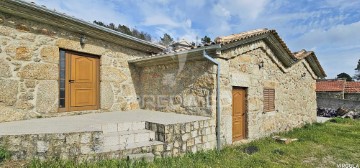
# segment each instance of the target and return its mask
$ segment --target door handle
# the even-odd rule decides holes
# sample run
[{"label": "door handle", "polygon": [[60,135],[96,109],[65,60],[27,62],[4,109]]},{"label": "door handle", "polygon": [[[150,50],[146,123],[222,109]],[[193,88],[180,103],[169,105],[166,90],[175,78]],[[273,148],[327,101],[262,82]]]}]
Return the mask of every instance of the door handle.
[{"label": "door handle", "polygon": [[69,83],[74,83],[76,81],[74,80],[69,80]]}]

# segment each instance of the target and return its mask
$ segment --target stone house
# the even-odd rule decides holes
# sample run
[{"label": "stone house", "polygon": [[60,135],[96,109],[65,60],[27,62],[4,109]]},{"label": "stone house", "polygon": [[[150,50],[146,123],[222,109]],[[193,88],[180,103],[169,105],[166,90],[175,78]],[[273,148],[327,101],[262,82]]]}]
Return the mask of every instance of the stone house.
[{"label": "stone house", "polygon": [[[316,121],[316,79],[326,76],[314,52],[304,50],[292,53],[275,30],[259,29],[217,38],[214,44],[206,46],[181,46],[177,51],[168,51],[163,46],[142,40],[105,28],[26,2],[15,0],[13,1],[0,1],[0,122],[75,115],[88,113],[115,112],[141,109],[194,116],[210,117],[209,123],[190,127],[196,129],[206,125],[207,129],[201,132],[215,134],[212,129],[216,129],[216,140],[218,147],[222,144],[231,144],[244,139],[255,139],[274,133],[288,130]],[[168,144],[176,140],[162,139]],[[192,139],[189,144],[196,144],[197,140]],[[185,145],[183,152],[188,151]],[[216,145],[211,143],[210,149]]]},{"label": "stone house", "polygon": [[286,131],[304,124],[316,121],[316,79],[326,76],[313,52],[304,50],[294,53],[290,51],[275,30],[260,29],[218,38],[215,45],[207,46],[158,55],[151,57],[132,60],[128,62],[136,67],[133,73],[137,74],[134,80],[137,95],[141,96],[141,108],[192,115],[199,115],[220,118],[220,128],[222,143],[229,144],[244,138],[253,139],[265,136],[275,132]]}]

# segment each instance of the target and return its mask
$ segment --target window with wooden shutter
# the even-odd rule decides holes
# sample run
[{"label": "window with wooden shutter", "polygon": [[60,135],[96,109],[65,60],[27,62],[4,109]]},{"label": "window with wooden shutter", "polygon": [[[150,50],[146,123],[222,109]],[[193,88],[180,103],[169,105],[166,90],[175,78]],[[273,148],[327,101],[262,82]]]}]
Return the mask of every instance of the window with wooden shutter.
[{"label": "window with wooden shutter", "polygon": [[265,88],[263,93],[264,95],[264,112],[276,111],[275,110],[275,89],[271,89]]}]

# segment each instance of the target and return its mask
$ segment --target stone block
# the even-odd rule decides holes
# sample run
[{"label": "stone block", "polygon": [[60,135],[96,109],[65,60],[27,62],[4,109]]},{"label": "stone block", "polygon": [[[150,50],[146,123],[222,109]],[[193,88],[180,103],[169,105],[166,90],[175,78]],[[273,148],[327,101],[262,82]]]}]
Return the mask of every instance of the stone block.
[{"label": "stone block", "polygon": [[187,147],[192,146],[195,144],[195,139],[193,138],[191,138],[187,140],[186,143]]},{"label": "stone block", "polygon": [[93,152],[93,151],[89,145],[87,144],[84,144],[80,145],[80,153],[83,154],[88,154],[92,152]]},{"label": "stone block", "polygon": [[174,133],[176,134],[180,134],[180,131],[181,129],[179,124],[175,124],[174,127]]},{"label": "stone block", "polygon": [[166,143],[166,151],[171,151],[173,148],[173,144],[168,143],[167,145]]},{"label": "stone block", "polygon": [[[105,124],[103,124],[102,123],[101,128],[104,133],[114,132],[117,132],[118,130],[118,124],[116,123],[109,123]],[[130,125],[131,127],[131,123],[127,123]],[[123,130],[121,131],[125,131],[127,130]]]},{"label": "stone block", "polygon": [[173,142],[174,139],[173,134],[165,134],[165,142]]},{"label": "stone block", "polygon": [[185,125],[185,129],[186,133],[189,133],[191,130],[191,123],[186,123]]},{"label": "stone block", "polygon": [[58,106],[58,97],[59,91],[58,93],[59,88],[58,86],[58,82],[54,80],[46,80],[42,81],[39,81],[36,99],[36,111],[40,113],[46,113],[53,112],[57,112]]},{"label": "stone block", "polygon": [[174,141],[174,147],[177,148],[180,146],[179,142],[178,141]]},{"label": "stone block", "polygon": [[121,83],[127,80],[129,77],[125,74],[120,69],[112,67],[108,67],[104,66],[106,67],[101,67],[101,73],[100,71],[101,81],[116,82]]},{"label": "stone block", "polygon": [[49,80],[57,80],[59,76],[58,75],[58,65],[54,64],[36,63],[29,63],[23,67],[19,73],[19,76],[24,79],[30,79]]},{"label": "stone block", "polygon": [[151,130],[155,132],[157,132],[157,126],[159,126],[155,123],[151,123]]},{"label": "stone block", "polygon": [[0,102],[2,102],[9,106],[14,105],[17,99],[18,89],[19,82],[15,80],[12,80],[8,79],[4,80],[0,79]]},{"label": "stone block", "polygon": [[194,128],[195,130],[199,129],[199,122],[195,121],[197,122],[194,122]]},{"label": "stone block", "polygon": [[198,130],[193,130],[195,131],[191,131],[191,137],[193,137],[193,138],[198,136]]},{"label": "stone block", "polygon": [[193,147],[192,145],[191,151],[192,153],[196,153],[197,151],[197,146],[195,144]]},{"label": "stone block", "polygon": [[64,39],[58,39],[56,42],[56,46],[57,46],[60,48],[67,49],[75,51],[87,53],[97,55],[105,55],[103,54],[107,51],[106,50],[104,47],[96,46],[98,45],[93,45],[88,43],[83,46],[80,45],[79,41]]},{"label": "stone block", "polygon": [[24,46],[21,46],[16,48],[15,57],[14,59],[17,60],[27,61],[31,60],[32,54],[33,56],[32,49],[29,48]]},{"label": "stone block", "polygon": [[35,88],[36,84],[36,81],[34,80],[25,80],[25,82],[24,82],[26,87],[29,88]]},{"label": "stone block", "polygon": [[18,100],[15,105],[16,108],[19,109],[26,110],[30,110],[34,108],[34,105],[26,100]]},{"label": "stone block", "polygon": [[175,157],[179,155],[179,149],[178,148],[174,148],[172,152],[173,156]]},{"label": "stone block", "polygon": [[111,85],[110,82],[102,82],[104,81],[100,82],[100,99],[101,109],[105,109],[107,110],[111,108],[113,106],[114,102],[114,93]]},{"label": "stone block", "polygon": [[158,137],[159,139],[158,140],[162,142],[166,141],[165,140],[165,135],[161,133],[158,133]]},{"label": "stone block", "polygon": [[48,151],[49,147],[49,142],[41,141],[37,141],[37,152],[39,153],[43,153]]},{"label": "stone block", "polygon": [[181,150],[182,148],[182,152],[186,153],[185,152],[187,151],[187,148],[186,143],[183,143],[182,146]]},{"label": "stone block", "polygon": [[157,152],[163,152],[164,150],[164,145],[157,145],[154,147],[154,151]]},{"label": "stone block", "polygon": [[9,64],[5,59],[0,59],[0,77],[4,77],[7,78],[12,76],[12,73],[11,68]]},{"label": "stone block", "polygon": [[66,135],[66,136],[65,140],[66,144],[75,144],[79,143],[80,137],[80,135],[78,134],[70,134]]},{"label": "stone block", "polygon": [[40,55],[42,59],[44,62],[53,63],[59,63],[59,48],[56,46],[45,46],[41,49],[40,54]]},{"label": "stone block", "polygon": [[84,144],[92,142],[91,141],[91,133],[83,133],[82,132],[81,137],[80,143]]},{"label": "stone block", "polygon": [[195,144],[199,144],[202,143],[202,139],[201,136],[199,136],[195,138]]},{"label": "stone block", "polygon": [[186,141],[192,136],[188,133],[186,133],[182,135],[182,141]]},{"label": "stone block", "polygon": [[165,126],[161,124],[158,124],[157,131],[157,132],[161,133],[165,133]]}]

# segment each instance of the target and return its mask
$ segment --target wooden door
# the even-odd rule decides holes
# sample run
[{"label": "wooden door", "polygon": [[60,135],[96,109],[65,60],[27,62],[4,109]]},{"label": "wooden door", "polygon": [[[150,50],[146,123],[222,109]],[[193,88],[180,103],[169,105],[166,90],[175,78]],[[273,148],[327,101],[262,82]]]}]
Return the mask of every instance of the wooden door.
[{"label": "wooden door", "polygon": [[69,104],[68,111],[93,110],[98,109],[99,105],[99,96],[98,92],[99,84],[99,78],[98,74],[99,70],[99,61],[98,57],[86,56],[74,53],[69,53],[68,55],[69,57],[68,82],[68,86],[69,94],[68,99]]},{"label": "wooden door", "polygon": [[246,137],[246,114],[245,116],[246,108],[246,92],[245,88],[242,88],[234,87],[232,93],[232,106],[233,110],[232,117],[232,128],[233,142],[236,141],[243,139]]}]

